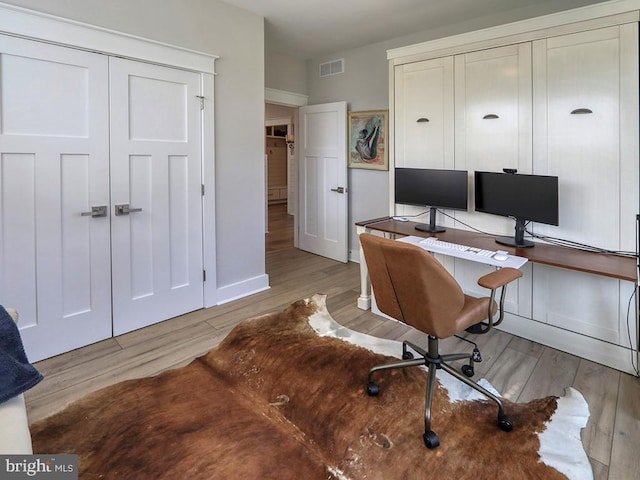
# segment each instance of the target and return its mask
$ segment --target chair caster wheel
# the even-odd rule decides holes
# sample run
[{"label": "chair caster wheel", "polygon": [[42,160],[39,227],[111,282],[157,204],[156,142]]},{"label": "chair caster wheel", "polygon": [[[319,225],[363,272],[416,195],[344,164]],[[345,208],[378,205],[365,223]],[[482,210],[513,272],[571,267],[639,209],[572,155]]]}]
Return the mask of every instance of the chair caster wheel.
[{"label": "chair caster wheel", "polygon": [[433,431],[429,430],[430,431],[425,431],[423,435],[423,440],[425,444],[426,448],[433,449],[439,446],[440,444],[439,438]]},{"label": "chair caster wheel", "polygon": [[461,368],[462,373],[468,377],[473,377],[474,373],[474,367],[470,365],[463,365]]},{"label": "chair caster wheel", "polygon": [[413,359],[414,357],[413,353],[409,351],[405,351],[404,353],[403,351],[402,359],[409,360],[409,359]]},{"label": "chair caster wheel", "polygon": [[502,430],[506,432],[511,432],[513,429],[513,423],[511,419],[511,418],[506,415],[499,415],[498,422],[498,427]]},{"label": "chair caster wheel", "polygon": [[369,396],[376,396],[378,395],[380,390],[378,385],[372,382],[369,382],[367,386],[367,392]]}]

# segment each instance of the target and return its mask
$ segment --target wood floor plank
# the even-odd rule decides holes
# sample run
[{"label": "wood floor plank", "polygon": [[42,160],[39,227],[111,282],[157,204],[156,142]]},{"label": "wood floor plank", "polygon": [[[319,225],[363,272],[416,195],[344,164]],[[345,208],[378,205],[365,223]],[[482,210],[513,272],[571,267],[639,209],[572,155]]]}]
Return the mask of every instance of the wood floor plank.
[{"label": "wood floor plank", "polygon": [[515,349],[508,347],[501,354],[498,361],[495,361],[490,369],[484,376],[496,389],[505,398],[512,401],[517,401],[524,388],[536,367],[538,362],[538,358],[534,356],[530,356]]},{"label": "wood floor plank", "polygon": [[76,366],[80,366],[91,360],[101,358],[112,354],[122,349],[114,337],[105,340],[59,355],[36,363],[37,368],[45,378],[49,376]]},{"label": "wood floor plank", "polygon": [[513,336],[509,344],[509,348],[516,350],[522,353],[536,358],[540,358],[545,348],[544,346],[536,343],[530,340],[525,339],[520,337]]},{"label": "wood floor plank", "polygon": [[175,331],[195,326],[202,323],[211,317],[211,309],[202,309],[197,311],[167,320],[144,328],[115,337],[115,339],[122,348],[128,348],[141,343],[144,343],[154,338],[161,338],[174,335]]},{"label": "wood floor plank", "polygon": [[587,426],[582,433],[583,444],[589,457],[606,466],[610,465],[611,446],[613,439],[616,410],[616,399],[618,395],[620,373],[610,368],[582,359],[573,386],[584,396],[589,406],[590,416]]},{"label": "wood floor plank", "polygon": [[538,364],[529,381],[518,398],[518,402],[527,402],[533,399],[551,395],[560,396],[564,396],[566,388],[572,385],[581,360],[577,357],[551,348],[546,348],[544,352],[539,359]]},{"label": "wood floor plank", "polygon": [[337,316],[336,320],[340,319],[339,323],[346,326],[351,329],[360,332],[369,334],[374,329],[379,326],[387,320],[368,311],[360,310],[355,304],[351,307],[347,307],[337,312]]},{"label": "wood floor plank", "polygon": [[623,373],[620,376],[620,386],[618,394],[618,400],[612,449],[611,461],[609,467],[609,480],[626,480],[638,477],[640,470],[640,379]]},{"label": "wood floor plank", "polygon": [[24,394],[27,404],[29,419],[32,422],[51,414],[69,402],[79,398],[85,394],[121,381],[155,375],[204,353],[217,345],[221,339],[213,329],[205,323],[201,323],[175,332],[173,338],[152,338],[149,342],[138,344],[130,348],[120,350],[108,356],[92,360],[47,377],[39,384]]},{"label": "wood floor plank", "polygon": [[590,458],[593,474],[594,480],[608,480],[609,476],[609,470],[607,466],[601,463],[596,460]]},{"label": "wood floor plank", "polygon": [[391,320],[389,320],[372,329],[369,333],[374,336],[382,338],[386,338],[396,340],[402,335],[408,331],[409,327],[399,322],[395,322]]},{"label": "wood floor plank", "polygon": [[477,344],[482,356],[482,362],[475,365],[477,374],[481,376],[486,375],[491,368],[498,360],[500,356],[512,340],[512,336],[496,329],[493,329],[487,333],[479,335],[466,335],[467,338]]}]

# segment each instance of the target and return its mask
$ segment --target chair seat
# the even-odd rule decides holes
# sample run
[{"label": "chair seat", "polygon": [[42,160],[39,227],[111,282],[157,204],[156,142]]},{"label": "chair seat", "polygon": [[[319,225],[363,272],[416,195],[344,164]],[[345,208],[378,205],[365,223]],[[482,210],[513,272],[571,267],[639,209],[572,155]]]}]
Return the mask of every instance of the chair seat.
[{"label": "chair seat", "polygon": [[[455,326],[455,331],[458,332],[465,330],[469,327],[485,320],[488,318],[488,311],[490,299],[489,297],[474,297],[464,294],[464,305],[458,317],[454,320]],[[491,310],[491,314],[495,315],[498,307],[496,302],[494,300]],[[439,337],[443,339],[447,337]]]}]

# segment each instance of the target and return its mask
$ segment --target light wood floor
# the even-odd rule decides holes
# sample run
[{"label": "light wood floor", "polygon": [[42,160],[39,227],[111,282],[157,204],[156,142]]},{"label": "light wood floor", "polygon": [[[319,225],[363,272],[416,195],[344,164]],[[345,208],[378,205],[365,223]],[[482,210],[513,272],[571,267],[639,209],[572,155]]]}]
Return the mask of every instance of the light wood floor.
[{"label": "light wood floor", "polygon": [[[151,375],[183,365],[217,345],[237,322],[262,314],[280,310],[295,300],[317,293],[328,294],[327,307],[336,321],[352,329],[387,338],[420,341],[425,337],[403,325],[382,319],[355,306],[359,290],[359,268],[357,264],[343,264],[294,249],[291,238],[293,221],[281,208],[271,211],[269,233],[267,237],[267,271],[270,277],[271,288],[267,291],[223,305],[198,311],[37,363],[37,367],[45,376],[45,380],[25,394],[30,421],[36,421],[54,412],[67,403],[97,389],[123,380]],[[485,336],[469,336],[479,343],[484,361],[476,366],[476,379],[485,377],[508,399],[521,402],[548,395],[563,395],[566,387],[573,386],[585,396],[591,412],[589,423],[582,433],[583,444],[591,461],[596,480],[637,480],[640,470],[640,385],[638,378],[496,330]],[[442,351],[459,351],[468,347],[455,339],[443,343]],[[508,451],[495,454],[509,455]]]}]

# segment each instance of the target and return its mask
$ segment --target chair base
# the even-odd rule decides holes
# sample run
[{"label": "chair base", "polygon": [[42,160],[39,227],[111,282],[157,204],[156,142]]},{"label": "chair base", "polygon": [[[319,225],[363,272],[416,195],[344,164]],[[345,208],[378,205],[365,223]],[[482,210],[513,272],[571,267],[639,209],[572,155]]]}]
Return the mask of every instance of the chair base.
[{"label": "chair base", "polygon": [[[425,419],[425,427],[423,438],[426,448],[433,449],[440,445],[439,437],[431,428],[431,411],[437,370],[442,369],[462,382],[494,401],[498,407],[498,427],[502,430],[508,432],[513,430],[513,421],[505,414],[503,405],[500,399],[489,391],[469,378],[474,375],[473,364],[477,361],[482,361],[476,345],[472,354],[464,353],[458,353],[443,355],[439,354],[438,337],[429,336],[427,351],[407,341],[403,341],[403,361],[377,366],[371,369],[368,376],[367,393],[371,396],[377,396],[380,392],[380,388],[373,380],[373,375],[379,371],[417,366],[426,366],[428,370],[428,378],[426,392]],[[463,366],[461,374],[446,362],[467,359],[469,364]],[[414,358],[414,354],[407,347],[419,354],[419,358]]]}]

